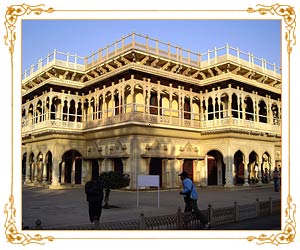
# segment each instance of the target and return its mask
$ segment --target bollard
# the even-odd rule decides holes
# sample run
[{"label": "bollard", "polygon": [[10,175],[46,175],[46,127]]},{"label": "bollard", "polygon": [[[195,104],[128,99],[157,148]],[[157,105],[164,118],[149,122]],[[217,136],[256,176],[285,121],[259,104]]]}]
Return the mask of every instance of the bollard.
[{"label": "bollard", "polygon": [[182,216],[183,217],[181,212],[181,208],[179,207],[178,206],[177,215],[177,229],[182,230],[183,228],[183,220]]},{"label": "bollard", "polygon": [[210,203],[208,206],[208,222],[211,224],[209,225],[213,225],[214,221],[213,220],[213,211],[212,206]]},{"label": "bollard", "polygon": [[260,215],[260,207],[259,198],[256,198],[256,217],[259,217]]},{"label": "bollard", "polygon": [[234,204],[234,208],[235,218],[235,222],[238,222],[239,220],[239,208],[237,204],[237,201],[235,201]]},{"label": "bollard", "polygon": [[269,212],[270,210],[270,215],[272,215],[273,211],[273,206],[272,197],[269,197],[269,204],[270,208]]},{"label": "bollard", "polygon": [[35,224],[35,229],[42,229],[41,223],[42,225],[42,223],[40,219],[37,219],[35,223],[36,225]]},{"label": "bollard", "polygon": [[144,213],[141,213],[140,216],[140,222],[139,226],[140,228],[138,229],[143,230],[145,229],[145,220]]}]

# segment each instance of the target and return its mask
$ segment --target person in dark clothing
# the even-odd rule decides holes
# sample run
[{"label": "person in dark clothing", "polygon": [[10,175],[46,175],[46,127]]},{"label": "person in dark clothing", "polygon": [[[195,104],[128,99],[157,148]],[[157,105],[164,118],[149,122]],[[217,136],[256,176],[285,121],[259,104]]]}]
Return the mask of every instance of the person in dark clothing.
[{"label": "person in dark clothing", "polygon": [[198,194],[193,183],[191,179],[188,178],[188,173],[184,171],[179,175],[182,181],[183,186],[183,190],[181,192],[180,190],[180,195],[184,195],[184,200],[186,205],[185,208],[184,212],[194,212],[198,219],[200,219],[201,224],[204,225],[205,230],[210,228],[210,224],[208,220],[200,210],[198,207],[197,201],[198,197]]},{"label": "person in dark clothing", "polygon": [[275,169],[273,172],[273,177],[275,192],[279,192],[280,186],[280,175],[278,170],[276,166]]},{"label": "person in dark clothing", "polygon": [[89,207],[89,217],[90,221],[96,225],[96,226],[99,225],[99,222],[102,210],[103,192],[103,183],[97,174],[93,174],[91,180],[86,183],[85,186],[85,192]]}]

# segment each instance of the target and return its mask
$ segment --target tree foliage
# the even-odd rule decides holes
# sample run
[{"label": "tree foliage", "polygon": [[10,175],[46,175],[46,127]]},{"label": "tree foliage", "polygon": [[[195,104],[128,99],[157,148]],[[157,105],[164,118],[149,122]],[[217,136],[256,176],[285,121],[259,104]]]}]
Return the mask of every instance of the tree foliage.
[{"label": "tree foliage", "polygon": [[102,172],[100,175],[101,180],[104,182],[104,188],[107,189],[118,189],[123,188],[129,186],[130,180],[129,176],[128,174],[124,174],[120,172],[109,171],[107,172]]}]

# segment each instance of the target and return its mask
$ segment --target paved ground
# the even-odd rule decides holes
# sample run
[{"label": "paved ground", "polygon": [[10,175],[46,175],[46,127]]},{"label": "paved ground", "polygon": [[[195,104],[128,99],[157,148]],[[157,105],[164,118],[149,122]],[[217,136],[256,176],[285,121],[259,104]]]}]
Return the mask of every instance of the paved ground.
[{"label": "paved ground", "polygon": [[247,220],[236,223],[220,225],[221,226],[216,226],[212,229],[217,230],[280,230],[281,228],[281,218],[280,214],[273,214],[273,215]]},{"label": "paved ground", "polygon": [[[89,224],[88,211],[88,206],[83,187],[79,186],[72,189],[68,188],[59,190],[47,189],[29,186],[24,186],[22,194],[22,211],[23,225],[34,229],[36,219],[41,219],[43,228],[50,227],[52,228],[72,225]],[[109,209],[102,209],[101,222],[117,221],[133,219],[137,219],[142,211],[145,216],[150,216],[172,214],[176,213],[178,208],[184,208],[183,197],[179,195],[179,190],[161,190],[159,194],[159,209],[158,206],[158,194],[156,190],[150,191],[139,191],[139,203],[137,208],[137,191],[120,191],[112,190],[110,198],[110,203],[113,207]],[[199,195],[198,205],[200,209],[206,209],[210,203],[214,207],[221,207],[232,206],[235,200],[240,204],[254,203],[257,197],[261,201],[268,200],[270,196],[273,199],[280,199],[280,193],[274,191],[273,186],[261,187],[251,188],[244,190],[238,188],[227,190],[215,187],[211,187],[198,189]],[[277,215],[277,221],[280,220],[280,215]]]}]

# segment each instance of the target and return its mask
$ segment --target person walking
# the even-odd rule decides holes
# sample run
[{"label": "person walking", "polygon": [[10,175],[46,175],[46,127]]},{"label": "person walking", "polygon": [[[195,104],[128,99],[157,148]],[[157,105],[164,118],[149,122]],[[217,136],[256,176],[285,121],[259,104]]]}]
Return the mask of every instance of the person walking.
[{"label": "person walking", "polygon": [[200,219],[201,224],[204,225],[204,229],[209,229],[210,225],[207,218],[204,215],[200,210],[197,203],[198,198],[198,194],[194,185],[191,179],[188,178],[188,173],[184,171],[178,175],[180,176],[183,185],[183,189],[184,190],[180,191],[180,195],[184,195],[185,207],[184,213],[185,212],[194,212],[197,218]]},{"label": "person walking", "polygon": [[280,177],[279,172],[277,168],[276,166],[273,172],[273,177],[275,192],[279,192],[280,184]]},{"label": "person walking", "polygon": [[99,178],[98,174],[92,174],[92,177],[90,181],[86,182],[85,187],[86,198],[88,202],[89,210],[89,216],[90,222],[95,223],[93,224],[97,227],[99,226],[99,222],[101,215],[102,211],[103,191],[103,186],[104,186],[100,178]]}]

